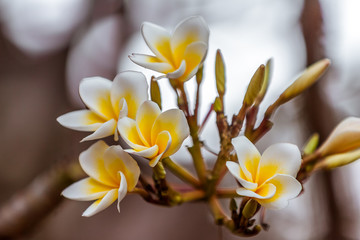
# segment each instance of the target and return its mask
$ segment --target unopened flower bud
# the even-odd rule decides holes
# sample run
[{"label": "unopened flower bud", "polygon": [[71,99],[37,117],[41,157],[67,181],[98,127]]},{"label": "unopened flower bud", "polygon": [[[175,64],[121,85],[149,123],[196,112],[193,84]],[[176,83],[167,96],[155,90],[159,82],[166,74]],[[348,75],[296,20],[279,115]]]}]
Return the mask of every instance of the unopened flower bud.
[{"label": "unopened flower bud", "polygon": [[342,121],[332,132],[324,143],[320,147],[318,150],[322,156],[327,156],[333,154],[342,153],[354,150],[360,147],[360,118],[350,117]]}]

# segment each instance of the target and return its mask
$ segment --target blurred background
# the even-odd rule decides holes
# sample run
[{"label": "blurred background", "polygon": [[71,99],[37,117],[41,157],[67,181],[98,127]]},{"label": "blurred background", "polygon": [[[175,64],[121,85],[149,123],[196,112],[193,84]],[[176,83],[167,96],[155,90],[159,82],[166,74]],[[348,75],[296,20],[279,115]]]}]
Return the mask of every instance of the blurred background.
[{"label": "blurred background", "polygon": [[[139,68],[126,57],[132,53],[145,53],[150,52],[140,34],[141,22],[148,21],[172,29],[184,18],[194,15],[202,15],[210,27],[210,46],[205,64],[205,77],[201,99],[201,120],[205,116],[216,94],[214,76],[215,49],[221,49],[225,60],[227,77],[226,112],[229,116],[237,112],[250,79],[258,66],[273,56],[274,62],[272,82],[260,111],[260,115],[306,66],[324,57],[331,58],[332,66],[322,80],[300,97],[280,108],[273,119],[276,126],[257,145],[261,151],[273,143],[290,142],[302,147],[307,138],[314,132],[318,132],[322,141],[340,120],[347,116],[360,116],[360,84],[360,30],[358,26],[360,5],[359,0],[241,0],[151,0],[0,0],[0,190],[0,239],[145,239],[190,239],[239,239],[215,225],[206,204],[201,203],[187,204],[169,209],[148,204],[138,196],[127,196],[122,202],[122,213],[118,214],[114,205],[92,218],[81,218],[81,213],[91,203],[71,201],[59,198],[58,194],[71,180],[72,174],[67,177],[68,182],[60,182],[59,170],[76,161],[79,153],[88,147],[89,143],[78,143],[86,133],[80,133],[63,128],[54,119],[68,111],[83,108],[78,92],[78,84],[83,77],[100,76],[113,79],[117,72],[128,70],[143,71],[149,77],[157,73]],[[299,198],[292,200],[286,209],[279,211],[267,211],[266,220],[271,226],[268,232],[263,232],[252,239],[360,239],[360,180],[358,175],[360,162],[333,171],[316,173],[305,185],[305,191]],[[219,141],[214,123],[215,119],[212,115],[201,137],[212,150],[217,150]],[[175,106],[175,98],[164,78],[160,83],[165,110]],[[191,169],[189,154],[183,148],[173,159]],[[192,101],[195,82],[191,80],[185,84]],[[204,152],[210,167],[215,159],[211,154]],[[224,180],[223,185],[235,185],[234,180],[229,176]],[[24,199],[31,199],[33,208],[29,208]],[[50,193],[39,202],[37,197],[45,193]],[[49,188],[54,181],[59,189]],[[75,168],[71,173],[78,174]],[[148,168],[144,162],[142,168]]]}]

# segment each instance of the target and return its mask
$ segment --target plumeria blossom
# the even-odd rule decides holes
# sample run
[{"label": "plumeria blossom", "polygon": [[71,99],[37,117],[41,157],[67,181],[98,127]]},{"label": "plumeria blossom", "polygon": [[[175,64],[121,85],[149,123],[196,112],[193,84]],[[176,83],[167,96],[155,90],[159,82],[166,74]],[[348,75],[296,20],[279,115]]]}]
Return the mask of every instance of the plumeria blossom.
[{"label": "plumeria blossom", "polygon": [[157,104],[151,101],[145,101],[139,108],[136,114],[136,118],[132,119],[128,117],[124,117],[118,121],[118,129],[121,136],[125,142],[132,148],[124,151],[141,156],[150,160],[149,164],[153,167],[163,158],[167,157],[173,154],[181,147],[182,143],[189,134],[189,128],[183,112],[178,109],[172,109],[162,112]]},{"label": "plumeria blossom", "polygon": [[80,82],[79,89],[80,96],[84,103],[89,109],[74,111],[63,115],[57,118],[57,121],[62,125],[68,128],[80,131],[95,131],[90,135],[86,137],[81,141],[98,139],[109,136],[114,134],[117,141],[117,133],[116,128],[118,120],[126,116],[133,119],[135,118],[137,110],[141,103],[148,99],[148,87],[146,79],[142,73],[133,71],[125,71],[117,75],[113,81],[100,77],[85,78]]},{"label": "plumeria blossom", "polygon": [[133,54],[128,57],[135,63],[143,67],[165,74],[165,75],[157,78],[165,77],[183,82],[188,80],[195,75],[199,67],[203,62],[207,54],[209,34],[209,29],[202,17],[196,16],[185,19],[177,25],[173,33],[168,32],[167,30],[157,25],[147,22],[143,23],[141,31],[144,39],[146,43],[155,56],[139,54]]},{"label": "plumeria blossom", "polygon": [[112,146],[110,147],[102,141],[98,141],[89,148],[80,154],[79,158],[81,167],[90,176],[67,187],[62,193],[63,196],[70,199],[84,201],[96,200],[93,204],[88,207],[83,214],[83,216],[89,217],[103,210],[112,204],[117,198],[118,202],[117,207],[120,213],[120,202],[125,196],[127,192],[131,192],[137,184],[140,173],[139,167],[134,159],[127,153],[122,150],[120,146]]},{"label": "plumeria blossom", "polygon": [[254,145],[243,135],[232,140],[238,159],[238,163],[228,161],[226,165],[230,172],[238,181],[242,185],[236,191],[239,195],[253,198],[266,208],[279,209],[287,206],[288,200],[296,197],[300,193],[302,186],[295,178],[300,167],[301,163],[301,155],[299,149],[294,144],[282,143],[273,145],[266,149],[262,156],[258,151]]}]

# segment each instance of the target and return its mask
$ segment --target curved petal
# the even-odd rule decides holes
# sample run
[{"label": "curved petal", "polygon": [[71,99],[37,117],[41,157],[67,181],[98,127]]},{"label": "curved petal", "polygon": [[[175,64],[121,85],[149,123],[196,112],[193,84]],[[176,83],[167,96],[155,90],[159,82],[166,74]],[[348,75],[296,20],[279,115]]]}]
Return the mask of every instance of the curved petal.
[{"label": "curved petal", "polygon": [[243,196],[251,197],[257,199],[269,199],[274,196],[274,195],[276,192],[276,187],[272,184],[266,184],[257,190],[256,192],[248,190],[244,188],[238,188],[236,191],[238,195]]},{"label": "curved petal", "polygon": [[79,87],[79,93],[81,98],[86,106],[100,117],[104,119],[104,120],[108,120],[115,117],[110,100],[110,91],[112,82],[107,79],[99,77],[92,77],[90,78],[86,78],[81,81]]},{"label": "curved petal", "polygon": [[150,159],[158,155],[159,149],[160,148],[156,145],[153,146],[148,148],[144,150],[139,151],[131,150],[133,149],[128,149],[124,150],[128,153],[133,154],[140,156],[144,158],[150,158]]},{"label": "curved petal", "polygon": [[177,69],[172,72],[167,73],[166,76],[167,78],[172,79],[176,79],[181,78],[184,74],[186,70],[186,64],[185,60],[182,60],[181,64],[180,65]]},{"label": "curved petal", "polygon": [[158,105],[154,102],[148,100],[148,101],[143,102],[139,108],[136,115],[136,126],[139,133],[139,135],[145,145],[150,146],[151,146],[151,130],[156,119],[161,113],[161,111]]},{"label": "curved petal", "polygon": [[119,102],[119,107],[118,105],[119,112],[118,119],[120,119],[124,117],[128,116],[128,106],[126,100],[123,98],[121,98]]},{"label": "curved petal", "polygon": [[292,144],[286,143],[278,143],[280,144],[275,144],[266,149],[263,154],[260,160],[258,172],[257,179],[258,184],[260,185],[264,182],[272,177],[276,174],[286,174],[295,177],[300,168],[301,162],[301,154],[297,146]]},{"label": "curved petal", "polygon": [[187,46],[193,42],[202,42],[208,45],[209,33],[209,29],[203,18],[198,16],[194,16],[196,17],[191,17],[184,20],[178,24],[174,31],[171,38],[171,46],[175,62],[180,62],[184,55]]},{"label": "curved petal", "polygon": [[120,212],[120,201],[126,196],[128,189],[127,179],[126,178],[124,174],[120,171],[119,173],[120,177],[120,186],[118,190],[118,200],[117,207],[119,214]]},{"label": "curved petal", "polygon": [[62,115],[56,119],[61,125],[67,128],[80,131],[94,131],[98,129],[105,121],[97,115],[91,111],[89,110],[77,110],[79,111],[75,111],[67,113],[63,115]]},{"label": "curved petal", "polygon": [[127,153],[119,146],[111,146],[105,151],[104,156],[104,162],[105,168],[110,176],[119,184],[121,180],[119,172],[122,172],[125,176],[127,180],[128,191],[133,190],[137,183],[140,175],[140,169],[136,161]]},{"label": "curved petal", "polygon": [[109,147],[105,142],[101,141],[97,141],[97,142],[93,144],[86,150],[81,153],[79,157],[79,161],[81,166],[85,173],[100,183],[114,187],[118,187],[118,182],[110,176],[105,167],[104,154]]},{"label": "curved petal", "polygon": [[109,206],[117,199],[118,195],[118,189],[113,189],[109,191],[103,198],[96,201],[89,207],[83,212],[82,216],[88,217],[92,216],[108,207]]},{"label": "curved petal", "polygon": [[282,174],[278,174],[271,179],[266,183],[269,183],[275,185],[276,189],[276,193],[275,194],[272,198],[264,200],[263,200],[259,203],[268,208],[278,209],[286,207],[288,204],[288,200],[292,199],[298,196],[302,189],[302,185],[295,178],[291,176]]},{"label": "curved petal", "polygon": [[110,120],[102,124],[95,132],[88,136],[82,139],[81,142],[92,140],[94,140],[107,137],[112,135],[115,134],[116,128],[116,122],[114,119],[110,119]]},{"label": "curved petal", "polygon": [[135,119],[136,113],[141,103],[148,99],[148,86],[145,75],[141,73],[134,71],[126,71],[118,74],[115,78],[112,85],[111,90],[111,102],[115,112],[117,118],[119,114],[121,109],[119,109],[119,102],[123,97],[126,101],[128,109],[128,117]]},{"label": "curved petal", "polygon": [[169,132],[167,131],[162,131],[157,137],[155,146],[158,146],[159,148],[159,154],[155,157],[150,160],[149,164],[152,168],[153,167],[163,158],[166,157],[166,154],[168,150],[171,145],[172,140]]},{"label": "curved petal", "polygon": [[195,42],[190,44],[189,44],[186,49],[184,55],[184,59],[186,63],[186,70],[182,76],[179,80],[184,82],[188,80],[194,76],[198,70],[199,67],[202,63],[206,55],[208,46],[205,43],[201,42]]},{"label": "curved petal", "polygon": [[76,182],[72,184],[65,189],[64,188],[63,192],[60,194],[69,199],[83,201],[88,201],[97,199],[101,198],[106,195],[108,191],[109,191],[114,188],[102,184],[89,177],[84,179],[83,179]]},{"label": "curved petal", "polygon": [[141,31],[144,39],[146,43],[153,53],[160,59],[165,62],[171,63],[173,62],[172,57],[172,55],[170,43],[170,33],[165,29],[157,25],[147,22],[142,23]]},{"label": "curved petal", "polygon": [[164,131],[169,131],[171,138],[171,144],[169,148],[163,156],[169,156],[173,154],[181,147],[182,143],[189,135],[189,128],[185,117],[183,112],[178,109],[170,109],[160,114],[154,123],[151,133],[151,141],[153,146],[157,140],[159,134]]},{"label": "curved petal", "polygon": [[255,182],[258,169],[258,167],[261,155],[260,154],[255,146],[249,139],[244,136],[240,136],[233,139],[232,138],[232,143],[236,152],[239,164],[246,177],[246,180],[251,182]]},{"label": "curved petal", "polygon": [[240,165],[234,162],[228,161],[227,160],[226,165],[229,171],[239,182],[244,188],[252,191],[256,189],[258,185],[257,184],[257,183],[250,182],[247,180],[245,180],[246,178],[243,172],[240,167]]},{"label": "curved petal", "polygon": [[131,54],[133,55],[129,55],[130,60],[139,65],[145,68],[153,70],[161,73],[165,73],[165,74],[174,70],[173,66],[169,63],[168,62],[164,62],[158,58],[153,56],[146,55],[140,54]]},{"label": "curved petal", "polygon": [[138,133],[135,120],[131,119],[127,117],[124,117],[118,121],[118,130],[122,139],[132,148],[136,150],[134,151],[140,151],[145,150],[149,147],[144,146],[142,141]]}]

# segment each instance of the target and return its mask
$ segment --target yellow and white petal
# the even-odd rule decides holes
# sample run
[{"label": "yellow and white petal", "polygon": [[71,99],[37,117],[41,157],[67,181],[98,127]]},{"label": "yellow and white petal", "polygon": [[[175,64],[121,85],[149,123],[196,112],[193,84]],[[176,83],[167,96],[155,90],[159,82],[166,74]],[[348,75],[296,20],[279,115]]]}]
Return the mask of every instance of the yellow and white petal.
[{"label": "yellow and white petal", "polygon": [[201,42],[194,42],[187,46],[187,47],[184,54],[184,59],[186,63],[186,70],[185,72],[179,80],[183,82],[188,80],[194,76],[198,70],[199,67],[202,63],[206,55],[208,46],[205,43]]},{"label": "yellow and white petal", "polygon": [[119,173],[122,172],[126,177],[127,181],[128,191],[133,190],[137,183],[140,175],[140,169],[136,161],[127,153],[119,146],[110,146],[105,152],[104,157],[104,161],[105,167],[110,176],[119,184],[121,179]]},{"label": "yellow and white petal", "polygon": [[101,198],[106,195],[108,191],[112,190],[113,188],[106,185],[100,183],[93,179],[89,177],[84,179],[83,179],[76,182],[72,184],[62,191],[64,192],[60,193],[65,197],[69,199],[83,201],[88,201],[97,199]]},{"label": "yellow and white petal", "polygon": [[172,139],[170,134],[168,131],[164,131],[159,134],[158,135],[155,144],[155,146],[159,146],[158,155],[150,160],[149,164],[152,168],[153,167],[163,158],[170,156],[169,154],[168,156],[168,149],[170,148],[172,141]]},{"label": "yellow and white petal", "polygon": [[111,105],[110,98],[110,91],[112,83],[110,80],[100,77],[92,77],[90,78],[86,78],[81,81],[79,87],[79,93],[81,98],[86,106],[100,117],[105,120],[109,120],[115,116]]},{"label": "yellow and white petal", "polygon": [[184,113],[178,109],[170,109],[160,114],[154,123],[151,133],[151,141],[153,145],[157,140],[158,136],[161,132],[166,131],[170,133],[171,139],[171,144],[167,151],[164,153],[164,157],[170,156],[176,152],[181,146],[183,142],[189,135],[189,129]]},{"label": "yellow and white petal", "polygon": [[171,63],[173,62],[172,57],[172,55],[170,43],[170,33],[165,29],[159,26],[152,23],[146,22],[142,23],[141,31],[144,39],[146,43],[153,53],[160,59],[165,62]]},{"label": "yellow and white petal", "polygon": [[232,138],[232,143],[236,152],[238,160],[239,163],[242,170],[246,177],[246,180],[251,182],[255,182],[255,180],[261,155],[255,146],[249,139],[244,136],[240,136],[233,139]]},{"label": "yellow and white petal", "polygon": [[294,177],[287,175],[283,174],[279,174],[270,179],[266,184],[270,183],[274,185],[276,187],[276,191],[275,195],[271,198],[264,200],[263,200],[259,203],[268,208],[279,209],[286,207],[288,204],[288,200],[292,199],[298,196],[302,189],[302,186],[299,181],[297,181]]},{"label": "yellow and white petal", "polygon": [[81,142],[92,140],[94,140],[104,138],[112,135],[115,134],[117,124],[115,119],[111,119],[101,125],[95,132],[88,136],[82,139]]},{"label": "yellow and white petal", "polygon": [[151,130],[156,119],[161,113],[161,111],[159,107],[155,102],[151,101],[147,101],[143,102],[139,108],[137,113],[136,116],[136,124],[139,135],[143,142],[146,146],[151,146]]},{"label": "yellow and white petal", "polygon": [[128,116],[128,108],[126,100],[123,97],[121,100],[120,98],[119,104],[119,108],[118,106],[119,112],[118,119],[120,119],[124,117]]},{"label": "yellow and white petal", "polygon": [[94,131],[98,129],[105,121],[97,115],[91,111],[89,110],[77,110],[79,111],[75,111],[67,113],[57,118],[57,121],[63,126],[70,129],[81,131]]},{"label": "yellow and white petal", "polygon": [[181,78],[184,74],[186,70],[186,64],[185,60],[182,60],[181,64],[180,65],[177,69],[172,72],[167,73],[166,76],[167,78],[172,79],[176,79]]},{"label": "yellow and white petal", "polygon": [[297,146],[292,144],[286,143],[278,143],[280,144],[275,144],[271,146],[264,151],[262,156],[260,160],[258,172],[257,179],[258,184],[260,185],[264,182],[272,177],[276,174],[286,174],[295,177],[300,168],[301,162],[301,154]]},{"label": "yellow and white petal", "polygon": [[141,151],[136,151],[132,149],[126,149],[125,151],[128,153],[133,154],[146,158],[150,159],[153,158],[158,155],[159,151],[159,147],[156,145],[153,146]]},{"label": "yellow and white petal", "polygon": [[272,184],[269,183],[264,185],[260,188],[255,191],[256,192],[243,188],[238,188],[236,191],[238,195],[243,196],[249,197],[257,199],[269,199],[273,197],[276,193],[276,187]]},{"label": "yellow and white petal", "polygon": [[125,117],[123,118],[118,120],[118,130],[120,134],[120,135],[125,142],[127,144],[136,151],[140,151],[145,150],[149,147],[144,146],[144,145],[138,133],[135,120]]},{"label": "yellow and white petal", "polygon": [[118,190],[118,200],[117,207],[119,214],[120,212],[120,202],[126,195],[128,191],[128,187],[127,180],[125,176],[122,172],[119,172],[120,178],[120,186]]},{"label": "yellow and white petal", "polygon": [[165,74],[174,70],[173,66],[170,63],[162,61],[162,60],[154,56],[145,55],[141,54],[133,54],[129,56],[130,60],[139,65],[145,68],[153,70]]},{"label": "yellow and white petal", "polygon": [[203,18],[198,16],[194,16],[196,17],[191,17],[186,19],[179,23],[175,29],[171,39],[171,46],[175,62],[180,62],[184,55],[187,46],[193,42],[202,42],[208,45],[209,33],[209,29]]},{"label": "yellow and white petal", "polygon": [[115,112],[116,116],[118,116],[120,112],[119,105],[120,101],[123,97],[126,101],[128,109],[128,117],[135,119],[137,111],[142,102],[148,99],[148,86],[145,75],[141,73],[134,71],[125,71],[118,74],[115,78],[111,87],[111,102]]},{"label": "yellow and white petal", "polygon": [[102,198],[96,201],[86,209],[82,215],[82,216],[87,217],[88,217],[92,216],[108,207],[109,206],[118,198],[118,189],[112,189]]},{"label": "yellow and white petal", "polygon": [[81,166],[85,173],[97,181],[103,184],[113,187],[117,187],[118,185],[117,179],[112,178],[108,172],[105,167],[104,155],[106,151],[109,147],[104,141],[98,141],[93,144],[86,150],[81,153],[79,157],[79,161]]},{"label": "yellow and white petal", "polygon": [[240,165],[234,162],[228,161],[227,160],[226,165],[229,171],[239,182],[243,187],[249,190],[253,191],[258,187],[257,183],[255,183],[247,181],[242,170],[241,171]]}]

